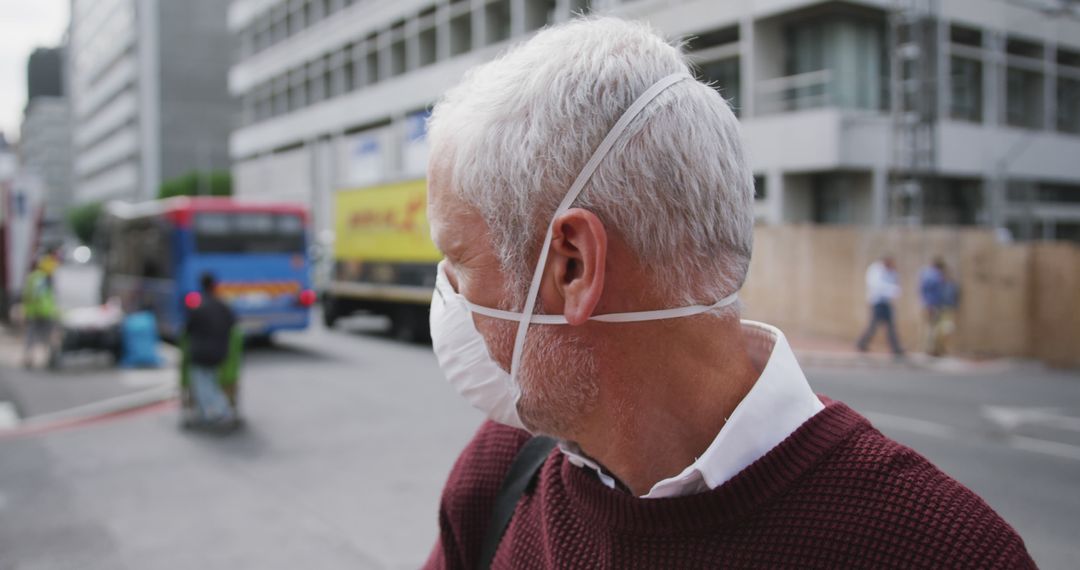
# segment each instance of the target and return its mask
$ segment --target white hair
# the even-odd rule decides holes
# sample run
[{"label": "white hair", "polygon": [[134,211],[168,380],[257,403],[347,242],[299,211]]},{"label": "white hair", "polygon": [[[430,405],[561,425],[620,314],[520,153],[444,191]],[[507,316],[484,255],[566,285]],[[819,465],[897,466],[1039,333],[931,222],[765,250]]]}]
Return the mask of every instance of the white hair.
[{"label": "white hair", "polygon": [[[473,69],[435,105],[428,127],[433,158],[448,168],[448,187],[484,218],[513,295],[519,301],[527,288],[546,227],[559,202],[604,136],[633,101],[652,84],[671,73],[690,72],[684,54],[642,23],[605,17],[583,18],[543,30],[495,60]],[[745,158],[738,123],[728,104],[713,88],[697,81],[682,81],[663,92],[634,120],[591,179],[574,205],[591,211],[627,242],[661,293],[675,302],[711,303],[741,288],[752,251],[753,212],[753,176]]]}]

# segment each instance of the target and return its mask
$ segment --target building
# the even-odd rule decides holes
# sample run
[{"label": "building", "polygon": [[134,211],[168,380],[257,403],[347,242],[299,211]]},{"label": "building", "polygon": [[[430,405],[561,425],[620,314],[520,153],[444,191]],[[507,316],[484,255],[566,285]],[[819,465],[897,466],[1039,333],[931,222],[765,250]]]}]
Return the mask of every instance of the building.
[{"label": "building", "polygon": [[886,224],[981,224],[1009,229],[1020,238],[1080,238],[1080,66],[1080,22],[1077,10],[1061,0],[757,0],[750,2],[693,0],[233,0],[228,25],[240,40],[239,59],[229,74],[230,91],[241,100],[240,125],[229,140],[237,194],[311,201],[319,227],[329,229],[332,190],[423,176],[426,153],[423,128],[426,109],[469,68],[492,57],[536,29],[583,12],[600,12],[647,20],[668,37],[685,39],[702,78],[710,81],[732,102],[745,130],[758,183],[757,215],[761,223]]},{"label": "building", "polygon": [[42,240],[54,244],[61,239],[63,217],[70,203],[71,156],[70,152],[71,134],[68,104],[63,85],[63,48],[38,48],[28,57],[27,70],[27,103],[21,128],[19,151],[21,165],[28,175],[38,178],[44,186],[45,208],[42,221]]},{"label": "building", "polygon": [[220,0],[72,0],[68,73],[73,129],[73,198],[78,203],[112,199],[140,200],[156,198],[161,182],[191,171],[228,170],[227,138],[236,112],[225,84],[234,44],[225,27],[227,3]]},{"label": "building", "polygon": [[45,186],[45,209],[43,217],[43,238],[50,242],[58,241],[64,217],[70,205],[71,197],[70,193],[71,159],[70,149],[71,135],[67,98],[51,96],[39,96],[28,101],[22,126],[19,149],[23,169],[39,178]]},{"label": "building", "polygon": [[32,100],[38,97],[60,97],[64,95],[63,84],[63,52],[62,48],[36,48],[29,57],[27,67],[27,80],[28,100]]}]

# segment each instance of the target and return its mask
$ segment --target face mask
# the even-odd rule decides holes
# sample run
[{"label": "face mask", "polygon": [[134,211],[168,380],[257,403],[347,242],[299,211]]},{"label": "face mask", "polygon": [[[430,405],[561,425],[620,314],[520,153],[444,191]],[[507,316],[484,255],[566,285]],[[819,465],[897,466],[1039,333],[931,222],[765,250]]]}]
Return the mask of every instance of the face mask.
[{"label": "face mask", "polygon": [[[533,315],[553,233],[553,225],[549,224],[522,312],[505,311],[472,304],[452,288],[445,274],[444,261],[440,263],[430,313],[430,328],[434,351],[440,366],[452,386],[468,401],[495,421],[514,427],[526,429],[518,416],[517,405],[521,392],[518,380],[521,357],[529,325],[566,325],[567,321],[563,315]],[[569,209],[595,171],[628,126],[649,103],[670,86],[692,78],[683,72],[666,77],[655,83],[634,101],[608,133],[577,177],[552,217],[552,222]],[[510,372],[503,370],[490,356],[483,338],[475,328],[471,313],[518,323]],[[669,309],[608,314],[591,316],[589,320],[614,323],[639,322],[693,316],[731,305],[738,298],[735,293],[711,305],[695,305]]]}]

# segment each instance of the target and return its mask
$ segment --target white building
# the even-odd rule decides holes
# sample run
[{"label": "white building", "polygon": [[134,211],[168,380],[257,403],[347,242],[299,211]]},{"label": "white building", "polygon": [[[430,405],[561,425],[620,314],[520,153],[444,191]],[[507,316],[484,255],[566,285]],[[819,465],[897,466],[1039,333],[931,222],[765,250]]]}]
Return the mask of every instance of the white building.
[{"label": "white building", "polygon": [[71,170],[70,144],[71,138],[67,99],[63,97],[39,96],[31,100],[26,109],[21,131],[19,147],[23,168],[40,178],[45,186],[45,201],[44,226],[56,235],[70,202],[69,194]]},{"label": "white building", "polygon": [[[758,217],[764,223],[793,222],[883,224],[898,219],[890,176],[900,151],[896,126],[904,115],[892,109],[904,82],[889,74],[897,55],[890,47],[904,43],[890,14],[897,0],[744,0],[233,0],[228,26],[240,39],[240,57],[229,73],[229,90],[242,101],[241,126],[233,132],[230,143],[237,194],[312,202],[320,229],[329,227],[332,190],[423,176],[426,151],[423,140],[424,111],[469,68],[492,57],[540,27],[565,20],[584,10],[647,20],[671,38],[687,38],[702,77],[711,80],[732,101],[744,125],[759,186]],[[918,93],[931,99],[933,179],[919,195],[918,222],[1008,226],[1019,236],[1080,239],[1080,20],[1067,7],[1052,15],[1031,5],[1064,6],[1061,0],[942,0],[925,32],[929,39],[916,61],[931,73]]]},{"label": "white building", "polygon": [[227,3],[222,0],[71,0],[71,23],[69,33],[68,89],[72,107],[73,190],[75,203],[113,199],[142,200],[156,197],[161,182],[194,170],[205,171],[229,168],[227,140],[236,111],[225,85],[234,45],[225,25]]}]

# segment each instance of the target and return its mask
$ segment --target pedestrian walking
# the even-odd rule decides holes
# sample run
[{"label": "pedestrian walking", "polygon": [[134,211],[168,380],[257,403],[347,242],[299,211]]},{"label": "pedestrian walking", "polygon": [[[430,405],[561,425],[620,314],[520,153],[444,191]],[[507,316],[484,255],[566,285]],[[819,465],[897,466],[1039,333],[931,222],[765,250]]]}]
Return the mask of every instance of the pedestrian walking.
[{"label": "pedestrian walking", "polygon": [[943,279],[942,288],[941,313],[937,321],[938,335],[938,341],[940,345],[940,355],[944,356],[950,353],[952,349],[952,340],[956,330],[957,312],[961,295],[959,286],[953,273],[947,266],[943,265],[942,270]]},{"label": "pedestrian walking", "polygon": [[[811,567],[1034,568],[1021,537],[984,502],[917,453],[881,434],[862,416],[841,402],[815,395],[781,330],[741,318],[736,296],[749,270],[754,220],[753,177],[734,113],[714,87],[694,79],[686,55],[642,24],[595,16],[545,28],[501,56],[471,71],[434,106],[429,124],[428,210],[433,240],[442,252],[431,310],[431,332],[438,365],[458,393],[489,416],[456,461],[444,488],[438,516],[440,532],[426,569]],[[892,269],[882,278],[891,301],[899,289]]]},{"label": "pedestrian walking", "polygon": [[885,326],[889,345],[895,357],[900,358],[904,354],[896,331],[894,313],[894,303],[901,291],[894,258],[889,254],[869,265],[865,277],[867,297],[870,308],[870,322],[855,346],[861,352],[867,351],[879,325]]},{"label": "pedestrian walking", "polygon": [[[197,420],[203,423],[220,426],[230,426],[236,423],[235,394],[242,340],[235,315],[231,308],[215,295],[216,280],[212,274],[206,273],[200,278],[201,294],[188,295],[189,310],[182,347],[182,383],[188,387]],[[226,393],[226,386],[232,386],[232,395]]]},{"label": "pedestrian walking", "polygon": [[932,356],[940,356],[944,353],[942,321],[945,309],[945,264],[943,259],[935,258],[931,264],[921,270],[919,275],[920,291],[920,297],[923,307],[925,322],[925,351]]},{"label": "pedestrian walking", "polygon": [[59,309],[56,301],[53,278],[58,262],[54,255],[46,254],[41,257],[35,268],[26,278],[22,293],[22,301],[25,326],[25,338],[23,360],[24,367],[28,369],[33,367],[35,350],[38,345],[44,345],[47,353],[47,363],[50,368],[55,368],[59,363],[58,330]]}]

